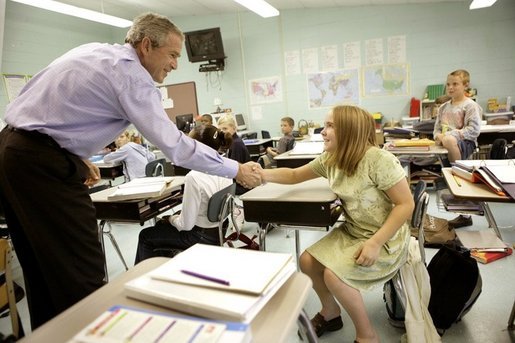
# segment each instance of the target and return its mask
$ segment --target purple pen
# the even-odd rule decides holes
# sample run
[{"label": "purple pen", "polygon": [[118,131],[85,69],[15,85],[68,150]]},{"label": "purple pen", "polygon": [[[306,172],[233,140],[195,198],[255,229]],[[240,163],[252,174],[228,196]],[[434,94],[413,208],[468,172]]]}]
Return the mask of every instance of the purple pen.
[{"label": "purple pen", "polygon": [[191,271],[185,270],[181,270],[182,273],[195,277],[205,280],[213,282],[220,284],[229,286],[231,282],[224,280],[213,277],[201,274]]}]

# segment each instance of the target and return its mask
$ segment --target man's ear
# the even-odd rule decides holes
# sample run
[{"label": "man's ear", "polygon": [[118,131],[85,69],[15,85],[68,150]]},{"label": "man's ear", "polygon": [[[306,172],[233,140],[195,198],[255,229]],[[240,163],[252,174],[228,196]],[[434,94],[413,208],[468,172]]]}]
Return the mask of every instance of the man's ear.
[{"label": "man's ear", "polygon": [[150,51],[152,47],[152,44],[150,38],[146,37],[144,37],[140,44],[140,48],[142,53],[144,54],[148,54]]}]

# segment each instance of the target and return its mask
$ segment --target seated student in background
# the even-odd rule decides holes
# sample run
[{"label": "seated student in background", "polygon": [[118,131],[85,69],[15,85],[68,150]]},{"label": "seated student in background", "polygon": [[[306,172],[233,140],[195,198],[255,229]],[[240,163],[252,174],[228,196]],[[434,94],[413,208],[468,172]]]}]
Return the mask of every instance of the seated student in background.
[{"label": "seated student in background", "polygon": [[293,143],[295,139],[292,134],[294,127],[294,120],[290,117],[283,117],[280,124],[282,136],[279,141],[276,148],[268,147],[266,151],[271,159],[276,156],[285,152],[292,149],[294,143]]},{"label": "seated student in background", "polygon": [[451,164],[460,159],[466,159],[472,154],[475,149],[480,130],[481,117],[483,112],[482,108],[474,101],[466,96],[466,92],[469,86],[470,80],[470,74],[465,70],[456,70],[448,75],[446,85],[446,93],[451,99],[443,104],[439,107],[433,134],[436,143],[441,145],[448,150],[448,159]]},{"label": "seated student in background", "polygon": [[[475,149],[480,131],[480,126],[483,110],[476,102],[467,97],[466,93],[470,82],[470,74],[465,70],[457,70],[450,73],[447,78],[446,87],[446,93],[451,99],[443,104],[439,107],[433,134],[436,144],[440,144],[448,150],[448,159],[451,164],[460,159],[468,159]],[[449,225],[454,228],[472,225],[472,219],[470,215],[466,216],[461,215],[456,218],[449,221]]]},{"label": "seated student in background", "polygon": [[[233,180],[192,170],[185,177],[182,210],[179,214],[165,217],[156,223],[154,227],[145,228],[140,232],[137,249],[135,263],[160,255],[154,252],[155,248],[177,249],[184,250],[197,243],[219,245],[218,222],[210,222],[207,216],[208,202],[213,194],[231,185]],[[202,125],[190,131],[189,136],[216,150],[229,147],[232,142],[231,134],[225,133],[211,125]]]},{"label": "seated student in background", "polygon": [[[249,151],[242,140],[237,134],[237,127],[236,122],[233,116],[228,114],[219,119],[217,124],[219,129],[227,133],[231,134],[232,138],[232,143],[230,147],[227,152],[226,157],[237,161],[241,163],[245,163],[251,160]],[[236,191],[236,195],[240,195],[244,193],[249,190],[237,183]]]},{"label": "seated student in background", "polygon": [[263,181],[293,184],[320,177],[328,178],[330,187],[341,199],[346,221],[331,231],[323,238],[303,252],[299,260],[301,270],[311,278],[313,287],[321,302],[321,309],[311,321],[319,337],[326,331],[336,331],[343,327],[340,304],[353,320],[357,342],[379,342],[379,338],[367,314],[361,292],[380,286],[394,276],[406,260],[410,233],[407,221],[412,215],[414,203],[404,171],[398,159],[391,153],[378,147],[376,140],[374,119],[367,111],[355,106],[335,106],[326,117],[324,127],[321,133],[324,140],[324,153],[308,164],[294,169],[287,168],[265,169],[261,170]]},{"label": "seated student in background", "polygon": [[111,162],[121,162],[123,165],[123,170],[126,181],[132,180],[136,178],[145,177],[145,168],[148,162],[155,160],[156,156],[145,147],[139,144],[130,141],[130,132],[126,131],[116,138],[115,143],[118,149],[104,156],[104,162],[110,163]]},{"label": "seated student in background", "polygon": [[213,119],[211,115],[209,114],[203,114],[200,119],[200,123],[203,125],[213,125]]}]

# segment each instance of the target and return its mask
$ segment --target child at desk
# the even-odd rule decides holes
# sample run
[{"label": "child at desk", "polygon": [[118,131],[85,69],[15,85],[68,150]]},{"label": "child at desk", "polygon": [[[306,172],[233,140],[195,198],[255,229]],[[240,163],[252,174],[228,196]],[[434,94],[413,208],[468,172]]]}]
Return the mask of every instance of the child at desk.
[{"label": "child at desk", "polygon": [[[143,229],[139,235],[135,264],[143,260],[160,255],[154,251],[159,248],[184,250],[197,243],[219,245],[218,222],[210,222],[207,217],[208,202],[213,194],[231,185],[233,180],[192,170],[186,174],[181,213],[171,216],[166,216],[157,222],[155,226]],[[201,125],[190,132],[189,136],[216,150],[230,146],[232,142],[231,134],[222,132],[212,125]]]},{"label": "child at desk", "polygon": [[274,158],[276,156],[292,149],[294,144],[295,139],[292,134],[294,126],[294,120],[290,117],[282,117],[280,127],[283,135],[280,139],[277,145],[277,148],[269,147],[266,149],[268,160],[264,164],[270,164],[271,167],[276,165]]},{"label": "child at desk", "polygon": [[474,101],[466,96],[466,92],[470,82],[470,74],[465,70],[457,70],[450,73],[447,78],[446,87],[446,94],[452,98],[439,107],[433,134],[436,143],[442,145],[448,150],[448,159],[451,164],[460,159],[467,159],[473,152],[476,146],[477,138],[480,133],[480,125],[482,113],[482,108]]},{"label": "child at desk", "polygon": [[136,178],[145,177],[145,168],[148,162],[155,160],[156,156],[145,147],[129,140],[131,136],[128,130],[119,135],[115,142],[118,149],[105,155],[103,159],[105,163],[121,162],[123,165],[123,171],[127,182]]},{"label": "child at desk", "polygon": [[[219,119],[217,124],[219,129],[225,133],[229,133],[232,137],[232,143],[229,148],[227,152],[227,157],[231,159],[235,160],[241,163],[245,163],[251,161],[250,153],[242,140],[237,133],[237,125],[235,120],[233,116],[228,114]],[[236,190],[236,194],[239,195],[244,194],[248,189],[244,187],[237,183]]]},{"label": "child at desk", "polygon": [[324,140],[324,153],[308,164],[294,169],[283,168],[261,170],[263,181],[291,184],[297,183],[321,176],[327,178],[331,189],[337,194],[342,201],[346,221],[340,226],[335,228],[319,241],[307,249],[300,257],[300,269],[312,279],[313,287],[321,302],[322,308],[311,321],[318,336],[327,331],[336,331],[343,327],[339,303],[351,317],[356,330],[356,342],[379,342],[379,338],[367,315],[361,292],[380,286],[393,277],[406,260],[410,232],[407,222],[413,212],[414,202],[403,169],[395,156],[377,146],[374,119],[366,110],[352,106],[336,106],[326,116],[324,128],[321,133]]}]

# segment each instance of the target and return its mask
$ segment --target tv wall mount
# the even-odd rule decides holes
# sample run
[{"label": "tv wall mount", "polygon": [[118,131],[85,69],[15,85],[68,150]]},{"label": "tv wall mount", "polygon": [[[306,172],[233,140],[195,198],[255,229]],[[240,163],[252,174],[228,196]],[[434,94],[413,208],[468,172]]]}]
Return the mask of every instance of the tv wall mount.
[{"label": "tv wall mount", "polygon": [[225,64],[224,59],[217,59],[215,60],[209,60],[208,63],[202,64],[199,67],[199,72],[205,72],[222,71],[224,70]]}]

